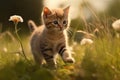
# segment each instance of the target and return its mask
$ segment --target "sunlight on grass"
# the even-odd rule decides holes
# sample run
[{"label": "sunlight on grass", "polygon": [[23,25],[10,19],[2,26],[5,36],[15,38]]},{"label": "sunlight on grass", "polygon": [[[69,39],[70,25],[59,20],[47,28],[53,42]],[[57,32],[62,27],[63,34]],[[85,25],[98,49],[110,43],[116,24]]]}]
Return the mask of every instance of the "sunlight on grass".
[{"label": "sunlight on grass", "polygon": [[[22,36],[21,38],[21,42],[26,56],[29,61],[29,62],[26,60],[22,53],[22,50],[20,44],[19,46],[19,41],[17,41],[16,36],[12,33],[8,31],[1,33],[0,38],[0,80],[46,80],[119,80],[120,78],[120,38],[115,36],[114,29],[113,31],[110,27],[110,24],[108,24],[108,21],[102,23],[101,21],[96,23],[87,24],[85,29],[83,29],[87,32],[79,31],[75,30],[74,32],[74,36],[72,36],[70,44],[71,44],[71,50],[72,48],[74,52],[73,56],[75,57],[76,62],[73,64],[67,64],[62,61],[61,57],[60,56],[57,60],[58,65],[57,69],[51,69],[45,65],[41,66],[35,64],[33,57],[31,53],[30,47],[29,43],[30,37],[26,36]],[[77,32],[79,32],[79,34],[78,34],[76,39],[76,36]],[[84,42],[84,45],[81,44],[81,42]],[[92,29],[93,27],[96,28],[96,29]],[[92,37],[88,35],[90,35],[91,33]],[[87,34],[87,37],[84,36]],[[78,25],[76,28],[76,30],[78,26],[79,27]],[[89,40],[90,42],[90,43],[88,42]],[[82,40],[84,39],[85,41]],[[31,64],[28,63],[30,62]],[[97,31],[94,30],[96,30],[97,29]],[[82,36],[81,34],[82,32]]]},{"label": "sunlight on grass", "polygon": [[73,49],[75,53],[73,56],[75,57],[76,61],[76,63],[72,64],[64,64],[60,57],[58,60],[58,68],[55,70],[51,70],[47,68],[43,67],[36,66],[33,60],[32,54],[31,54],[28,42],[29,42],[29,38],[28,37],[24,37],[23,36],[22,41],[26,55],[30,61],[31,61],[32,65],[29,64],[19,52],[20,52],[20,46],[17,44],[19,44],[16,40],[14,41],[9,41],[9,39],[5,38],[1,38],[0,45],[1,43],[0,50],[0,80],[40,80],[38,79],[47,80],[66,80],[64,79],[71,80],[80,80],[78,79],[85,80],[118,80],[120,77],[120,54],[120,42],[119,44],[120,38],[115,37],[113,38],[109,37],[95,38],[93,40],[94,43],[93,44],[83,45],[78,44],[73,46]]}]

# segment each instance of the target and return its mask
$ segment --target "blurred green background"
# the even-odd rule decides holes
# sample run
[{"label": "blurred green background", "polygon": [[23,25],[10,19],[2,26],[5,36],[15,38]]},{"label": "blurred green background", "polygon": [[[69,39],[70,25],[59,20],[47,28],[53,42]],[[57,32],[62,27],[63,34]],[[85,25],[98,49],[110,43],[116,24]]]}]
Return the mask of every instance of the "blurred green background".
[{"label": "blurred green background", "polygon": [[22,30],[27,31],[28,31],[28,27],[26,27],[27,25],[27,21],[31,19],[35,21],[37,23],[35,24],[40,24],[41,21],[40,20],[41,11],[42,7],[42,0],[0,0],[0,23],[2,26],[2,31],[5,31],[6,29],[8,30],[12,30],[10,29],[15,28],[10,26],[14,26],[13,23],[8,21],[10,16],[15,15],[19,15],[23,17],[24,21],[24,23],[20,24],[19,25],[23,28],[25,28],[20,30],[24,31]]}]

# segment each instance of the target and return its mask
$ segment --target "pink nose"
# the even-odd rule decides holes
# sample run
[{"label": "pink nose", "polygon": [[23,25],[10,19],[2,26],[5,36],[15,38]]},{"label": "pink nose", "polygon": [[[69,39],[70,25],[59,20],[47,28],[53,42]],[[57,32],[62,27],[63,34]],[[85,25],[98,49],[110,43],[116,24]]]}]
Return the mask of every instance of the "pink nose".
[{"label": "pink nose", "polygon": [[61,29],[59,30],[62,30],[62,26],[60,25],[57,26]]}]

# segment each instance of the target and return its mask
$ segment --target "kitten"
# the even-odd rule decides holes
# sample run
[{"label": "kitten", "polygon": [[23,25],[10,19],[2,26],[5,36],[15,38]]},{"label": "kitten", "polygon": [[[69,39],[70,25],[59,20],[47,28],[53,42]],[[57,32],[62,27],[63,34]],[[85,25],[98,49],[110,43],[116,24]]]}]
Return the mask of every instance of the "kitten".
[{"label": "kitten", "polygon": [[56,67],[56,59],[55,57],[57,53],[61,56],[64,62],[73,63],[75,62],[74,58],[73,58],[69,49],[68,43],[67,40],[67,36],[66,31],[68,24],[68,19],[69,7],[68,7],[64,9],[55,9],[51,10],[47,7],[44,7],[43,10],[43,14],[42,16],[44,25],[43,25],[39,27],[36,26],[34,22],[30,20],[29,22],[28,20],[28,25],[30,29],[33,33],[32,34],[30,43],[31,45],[31,49],[34,56],[34,58],[36,62],[36,63],[40,64],[44,63],[43,62],[44,59],[49,66],[53,66]]}]

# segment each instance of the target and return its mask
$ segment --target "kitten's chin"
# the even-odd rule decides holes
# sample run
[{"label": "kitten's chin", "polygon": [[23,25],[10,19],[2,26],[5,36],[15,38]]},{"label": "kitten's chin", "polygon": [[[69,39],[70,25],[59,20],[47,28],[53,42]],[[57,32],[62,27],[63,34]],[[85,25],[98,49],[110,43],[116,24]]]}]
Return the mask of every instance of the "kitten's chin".
[{"label": "kitten's chin", "polygon": [[60,29],[57,31],[62,32],[66,29]]}]

